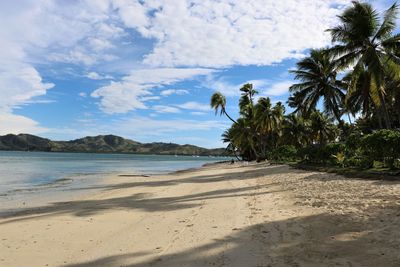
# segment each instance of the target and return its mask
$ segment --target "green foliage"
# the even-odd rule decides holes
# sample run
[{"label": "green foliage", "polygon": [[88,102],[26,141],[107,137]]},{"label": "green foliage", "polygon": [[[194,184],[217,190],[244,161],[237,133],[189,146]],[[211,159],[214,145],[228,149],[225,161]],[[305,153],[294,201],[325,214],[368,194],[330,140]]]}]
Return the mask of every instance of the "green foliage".
[{"label": "green foliage", "polygon": [[337,164],[343,167],[345,166],[366,169],[372,168],[374,166],[374,162],[382,162],[386,167],[395,168],[398,164],[400,157],[400,131],[396,130],[380,130],[364,136],[357,132],[349,135],[345,143],[331,143],[324,145],[312,145],[301,149],[299,154],[303,160],[309,163],[320,164]]},{"label": "green foliage", "polygon": [[[395,33],[398,9],[397,4],[393,4],[384,14],[382,20],[371,4],[359,1],[353,1],[338,18],[338,24],[329,30],[332,38],[332,46],[322,49],[311,49],[309,56],[299,60],[293,73],[297,82],[288,88],[292,94],[286,103],[295,111],[286,116],[284,106],[280,103],[273,105],[269,98],[261,97],[256,102],[255,97],[257,93],[252,84],[245,84],[240,89],[241,95],[239,101],[239,118],[235,121],[225,112],[226,99],[221,93],[215,93],[211,99],[211,106],[216,112],[226,116],[234,123],[223,135],[223,141],[229,143],[228,148],[247,160],[273,159],[282,160],[300,158],[309,163],[339,165],[343,167],[370,168],[377,162],[392,168],[397,167],[400,156],[400,130],[376,130],[400,127],[400,34]],[[361,115],[354,123],[350,120],[357,114]],[[348,123],[341,118],[348,114]],[[323,111],[317,110],[317,106],[323,106]],[[337,74],[347,71],[344,76]]]},{"label": "green foliage", "polygon": [[312,49],[309,56],[301,60],[296,64],[298,69],[290,71],[295,75],[295,79],[300,81],[299,83],[295,84],[290,87],[290,92],[294,93],[293,97],[289,99],[290,101],[290,105],[298,110],[304,110],[306,114],[316,109],[317,104],[322,98],[325,111],[336,118],[339,122],[341,117],[340,106],[344,99],[345,95],[343,91],[343,83],[336,79],[337,70],[337,66],[327,51],[322,49]]},{"label": "green foliage", "polygon": [[373,159],[367,157],[353,156],[354,157],[347,158],[345,159],[344,164],[345,166],[358,168],[363,169],[369,169],[373,167],[374,161]]},{"label": "green foliage", "polygon": [[338,152],[337,154],[333,155],[332,155],[335,159],[338,165],[341,165],[339,166],[344,167],[344,163],[346,159],[345,153],[343,152]]},{"label": "green foliage", "polygon": [[331,155],[336,155],[340,153],[344,153],[345,149],[345,148],[344,144],[340,143],[328,143],[330,144],[322,145],[312,145],[301,149],[299,154],[303,160],[310,163],[323,164],[329,163],[331,164],[335,164],[336,162],[333,156]]},{"label": "green foliage", "polygon": [[292,161],[297,159],[297,149],[292,145],[282,145],[284,146],[280,146],[272,151],[271,155],[271,159],[281,161]]},{"label": "green foliage", "polygon": [[400,131],[390,130],[380,130],[372,133],[363,137],[360,143],[362,152],[364,156],[371,160],[375,160],[383,162],[387,167],[394,168],[395,161],[400,157]]}]

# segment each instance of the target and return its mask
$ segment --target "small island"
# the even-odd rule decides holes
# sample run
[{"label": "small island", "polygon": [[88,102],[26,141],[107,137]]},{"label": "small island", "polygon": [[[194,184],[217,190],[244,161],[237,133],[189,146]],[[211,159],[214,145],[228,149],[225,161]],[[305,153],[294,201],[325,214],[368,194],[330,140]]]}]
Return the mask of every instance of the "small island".
[{"label": "small island", "polygon": [[224,156],[230,155],[224,148],[214,149],[208,149],[192,145],[182,145],[171,143],[153,142],[155,143],[142,143],[120,137],[113,135],[88,136],[83,138],[69,141],[53,141],[33,135],[27,134],[20,134],[16,135],[12,134],[7,134],[9,135],[0,136],[0,150],[13,151],[28,151],[57,152],[69,152],[92,153],[125,153],[144,154],[165,155],[169,155]]}]

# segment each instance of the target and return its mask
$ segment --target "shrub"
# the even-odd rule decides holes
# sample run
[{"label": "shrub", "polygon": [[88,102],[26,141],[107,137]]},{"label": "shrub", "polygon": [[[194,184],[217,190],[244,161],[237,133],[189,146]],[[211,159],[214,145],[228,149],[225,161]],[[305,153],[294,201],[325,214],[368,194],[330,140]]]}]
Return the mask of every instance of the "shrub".
[{"label": "shrub", "polygon": [[346,155],[348,158],[356,155],[361,145],[362,135],[360,132],[357,132],[350,134],[347,138],[345,142]]},{"label": "shrub", "polygon": [[360,168],[364,169],[368,169],[373,167],[374,161],[371,159],[366,157],[354,156],[346,159],[345,158],[344,165],[346,166]]},{"label": "shrub", "polygon": [[272,151],[271,156],[272,159],[275,160],[295,160],[297,157],[297,150],[294,146],[290,145],[284,145],[282,146],[281,146]]},{"label": "shrub", "polygon": [[345,165],[344,162],[345,164],[346,157],[344,152],[340,152],[334,155],[332,155],[336,161],[336,163],[342,167],[346,166]]},{"label": "shrub", "polygon": [[361,139],[360,146],[362,155],[371,161],[375,160],[383,162],[387,167],[394,168],[395,161],[400,157],[400,131],[396,130],[379,130],[365,136]]},{"label": "shrub", "polygon": [[313,163],[326,163],[335,164],[335,158],[332,156],[340,153],[344,153],[345,149],[345,148],[344,144],[340,143],[329,143],[331,144],[323,145],[312,145],[305,148],[301,149],[300,153],[299,153],[304,160]]}]

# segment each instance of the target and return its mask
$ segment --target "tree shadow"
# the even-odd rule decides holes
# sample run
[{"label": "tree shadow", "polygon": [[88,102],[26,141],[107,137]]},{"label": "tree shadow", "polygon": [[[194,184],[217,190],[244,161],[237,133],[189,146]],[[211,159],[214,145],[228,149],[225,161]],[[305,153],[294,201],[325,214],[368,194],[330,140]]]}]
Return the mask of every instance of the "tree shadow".
[{"label": "tree shadow", "polygon": [[143,260],[132,254],[110,256],[76,264],[65,265],[69,267],[88,266],[129,266],[133,267],[146,266],[319,266],[400,266],[400,233],[396,230],[400,225],[399,219],[393,224],[378,224],[375,219],[389,215],[384,212],[375,212],[368,221],[358,220],[350,216],[325,213],[316,215],[262,223],[242,229],[222,238],[214,239],[209,243],[177,253],[154,254],[150,259]]},{"label": "tree shadow", "polygon": [[221,189],[198,193],[171,197],[159,197],[153,198],[152,194],[140,193],[127,196],[102,199],[86,200],[81,200],[65,202],[58,202],[36,208],[18,210],[11,213],[0,213],[0,218],[7,219],[0,224],[7,224],[13,222],[33,219],[41,217],[68,214],[81,217],[84,216],[90,216],[101,212],[117,210],[140,210],[148,212],[168,211],[193,208],[201,205],[201,201],[222,198],[242,197],[260,195],[273,193],[279,191],[272,191],[267,189],[273,184],[259,185],[226,189]]},{"label": "tree shadow", "polygon": [[[60,214],[72,214],[76,216],[89,216],[105,210],[122,209],[128,209],[132,210],[137,209],[144,210],[149,212],[185,209],[196,207],[200,204],[192,202],[210,199],[243,196],[247,196],[252,190],[259,189],[257,185],[252,187],[244,187],[216,190],[198,194],[166,198],[151,198],[151,195],[136,194],[129,196],[99,200],[87,200],[63,202],[57,202],[44,206],[33,208],[23,208],[11,210],[0,211],[0,219],[15,217],[19,217],[12,220],[8,220],[0,223],[3,224],[10,222]],[[153,180],[149,177],[141,178],[145,180],[123,183],[119,183],[81,188],[76,190],[84,190],[97,189],[103,191],[126,189],[137,187],[149,188],[160,187],[164,187],[190,183],[195,184],[216,183],[224,181],[255,179],[263,177],[267,178],[270,175],[289,172],[288,166],[275,166],[266,168],[264,164],[259,166],[248,168],[247,166],[233,169],[230,173],[218,175],[203,175],[200,169],[198,175],[190,175],[190,177],[180,177],[176,174],[177,178],[162,180]],[[277,184],[271,182],[266,186],[272,186]]]},{"label": "tree shadow", "polygon": [[[151,176],[146,178],[146,181],[137,181],[105,185],[92,186],[79,188],[74,188],[69,190],[86,190],[90,189],[113,190],[134,187],[163,187],[181,184],[196,184],[220,182],[230,180],[232,181],[237,180],[255,179],[263,177],[267,178],[272,175],[289,173],[305,172],[303,171],[293,169],[285,165],[269,166],[261,165],[256,167],[252,166],[250,168],[247,166],[237,167],[233,168],[237,171],[233,171],[219,175],[192,175],[188,178],[179,176],[186,174],[186,170],[176,172],[172,175],[178,176],[178,178],[172,179],[158,180],[154,181]],[[142,176],[134,175],[125,175],[121,176],[127,178],[125,177],[137,178]],[[196,170],[190,172],[192,173],[201,172],[202,170]]]}]

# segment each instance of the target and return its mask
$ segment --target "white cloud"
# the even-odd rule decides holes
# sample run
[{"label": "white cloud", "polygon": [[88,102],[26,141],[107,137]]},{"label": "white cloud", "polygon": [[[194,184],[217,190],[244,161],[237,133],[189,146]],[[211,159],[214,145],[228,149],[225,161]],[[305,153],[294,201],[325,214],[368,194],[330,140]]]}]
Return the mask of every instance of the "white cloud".
[{"label": "white cloud", "polygon": [[287,93],[289,88],[294,82],[289,80],[281,81],[273,81],[264,79],[256,80],[249,80],[245,82],[237,84],[234,84],[225,80],[224,78],[215,79],[214,77],[210,77],[204,84],[206,87],[222,93],[227,96],[239,96],[241,92],[239,90],[243,85],[248,83],[253,84],[253,88],[258,91],[260,96],[279,96],[283,95]]},{"label": "white cloud", "polygon": [[293,81],[282,81],[274,84],[269,88],[262,93],[268,96],[280,96],[285,94],[289,92],[289,88],[292,84],[293,86]]},{"label": "white cloud", "polygon": [[146,117],[135,116],[135,117],[125,119],[115,122],[112,126],[113,130],[120,133],[125,136],[136,136],[140,137],[157,136],[170,133],[177,132],[181,133],[188,131],[208,131],[213,129],[217,129],[221,130],[226,128],[227,124],[220,121],[212,120],[203,121],[182,119],[173,119],[165,120],[157,119]]},{"label": "white cloud", "polygon": [[109,75],[102,75],[96,72],[89,72],[84,76],[86,77],[93,80],[98,80],[109,79],[113,79],[113,77]]},{"label": "white cloud", "polygon": [[89,38],[88,41],[89,45],[92,47],[95,52],[100,52],[114,47],[114,46],[110,41],[102,39],[96,38]]},{"label": "white cloud", "polygon": [[180,81],[198,76],[207,75],[215,71],[214,69],[194,68],[160,68],[156,69],[142,69],[134,71],[129,75],[124,77],[120,82],[113,82],[94,91],[90,96],[97,98],[101,98],[100,103],[100,108],[105,112],[110,114],[115,113],[125,113],[131,110],[148,108],[146,107],[144,98],[153,95],[152,91],[156,88],[176,83]]},{"label": "white cloud", "polygon": [[241,92],[239,90],[244,84],[251,83],[256,90],[260,91],[262,88],[267,86],[270,82],[267,80],[259,79],[261,80],[249,80],[238,84],[234,84],[228,81],[224,78],[217,78],[217,79],[211,75],[210,76],[204,84],[204,86],[213,90],[216,91],[220,92],[226,96],[239,96]]},{"label": "white cloud", "polygon": [[0,111],[10,111],[17,106],[25,104],[33,98],[38,96],[45,95],[47,90],[53,87],[55,84],[43,82],[41,77],[37,71],[34,68],[27,64],[20,64],[16,62],[7,62],[7,61],[0,65]]},{"label": "white cloud", "polygon": [[85,98],[83,97],[87,97],[87,94],[85,92],[81,92],[78,94],[79,96]]},{"label": "white cloud", "polygon": [[2,132],[17,132],[21,131],[38,132],[44,129],[39,127],[37,122],[25,117],[13,114],[13,109],[26,104],[39,103],[35,98],[43,95],[55,85],[49,82],[44,82],[35,65],[39,63],[45,66],[53,59],[60,61],[89,64],[93,64],[99,58],[106,60],[109,56],[104,51],[112,47],[105,42],[118,38],[118,34],[122,35],[121,28],[104,24],[108,19],[107,10],[101,10],[84,1],[78,2],[65,2],[24,0],[19,2],[11,1],[0,1],[0,8],[0,56],[0,109],[2,120]]},{"label": "white cloud", "polygon": [[108,85],[99,88],[90,95],[95,98],[101,98],[100,102],[100,106],[101,110],[108,114],[119,113],[125,113],[131,110],[138,109],[147,109],[146,105],[140,100],[141,97],[146,96],[152,94],[146,87],[139,84],[126,81],[119,82],[112,82]]},{"label": "white cloud", "polygon": [[160,0],[140,2],[115,1],[114,4],[119,7],[119,13],[126,26],[136,29],[145,37],[156,39],[156,44],[152,52],[145,56],[144,63],[154,66],[187,66],[220,67],[235,65],[267,65],[278,62],[288,58],[298,58],[306,48],[326,46],[330,39],[328,33],[324,31],[335,22],[337,14],[343,9],[342,5],[351,3],[346,0],[290,0],[280,1],[270,0],[236,1],[225,0],[179,1],[172,2]]},{"label": "white cloud", "polygon": [[176,108],[176,107],[160,105],[156,105],[151,108],[156,111],[158,113],[180,113],[180,109]]},{"label": "white cloud", "polygon": [[184,95],[189,94],[189,91],[188,90],[180,89],[168,89],[161,91],[160,95],[163,96],[169,96],[174,94],[179,95]]},{"label": "white cloud", "polygon": [[81,64],[88,66],[92,65],[101,61],[105,62],[113,60],[117,58],[114,54],[102,53],[97,54],[89,52],[87,49],[82,46],[77,46],[66,52],[53,52],[46,58],[51,61],[66,63],[76,64],[80,65]]},{"label": "white cloud", "polygon": [[[329,43],[329,36],[325,31],[335,20],[335,16],[342,10],[341,4],[349,4],[348,0],[291,0],[281,1],[269,0],[237,1],[223,0],[219,1],[205,0],[170,1],[164,0],[141,1],[137,0],[67,1],[43,1],[26,0],[22,1],[0,1],[0,94],[0,112],[9,119],[15,116],[12,112],[14,108],[32,102],[33,98],[44,95],[54,84],[43,80],[36,65],[47,66],[57,62],[89,66],[108,63],[118,70],[118,75],[125,75],[122,79],[113,81],[95,90],[91,95],[100,99],[99,106],[105,113],[123,113],[136,109],[147,109],[146,101],[157,100],[156,91],[161,90],[160,95],[185,94],[185,90],[167,91],[164,86],[216,72],[216,69],[234,65],[269,65],[290,58],[298,58],[307,48],[324,46]],[[229,83],[224,79],[209,82],[209,87],[224,92],[227,96],[239,94],[240,85]],[[136,30],[141,36],[154,42],[154,47],[143,49],[123,26]],[[206,111],[205,105],[193,101],[174,108]],[[87,77],[91,79],[114,79],[101,69],[103,73],[89,72]],[[39,129],[37,122],[24,117],[16,117],[20,124]],[[281,95],[285,90],[282,84],[278,84],[265,91],[271,95]],[[126,69],[132,70],[132,66],[144,68],[127,74]],[[256,87],[266,87],[265,80],[255,80],[260,82]],[[128,53],[126,58],[122,51],[129,45]]]},{"label": "white cloud", "polygon": [[209,105],[207,104],[199,103],[194,101],[190,101],[182,104],[174,105],[182,109],[194,110],[205,111],[210,111],[211,109]]},{"label": "white cloud", "polygon": [[143,102],[150,101],[160,100],[162,98],[159,96],[143,96],[145,97],[141,97],[140,100],[141,101]]},{"label": "white cloud", "polygon": [[8,134],[10,133],[17,134],[22,133],[39,134],[47,131],[48,129],[45,128],[40,126],[39,123],[29,118],[23,116],[6,113],[0,113],[0,135]]},{"label": "white cloud", "polygon": [[202,116],[200,115],[205,115],[208,113],[204,112],[194,111],[195,112],[190,112],[191,115]]}]

